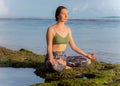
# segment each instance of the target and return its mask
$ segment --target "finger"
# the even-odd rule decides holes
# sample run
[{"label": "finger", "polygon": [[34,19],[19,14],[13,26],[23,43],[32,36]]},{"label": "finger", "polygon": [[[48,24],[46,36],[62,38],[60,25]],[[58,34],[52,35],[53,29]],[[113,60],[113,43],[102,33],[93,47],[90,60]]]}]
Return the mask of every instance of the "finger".
[{"label": "finger", "polygon": [[98,58],[94,57],[95,60]]}]

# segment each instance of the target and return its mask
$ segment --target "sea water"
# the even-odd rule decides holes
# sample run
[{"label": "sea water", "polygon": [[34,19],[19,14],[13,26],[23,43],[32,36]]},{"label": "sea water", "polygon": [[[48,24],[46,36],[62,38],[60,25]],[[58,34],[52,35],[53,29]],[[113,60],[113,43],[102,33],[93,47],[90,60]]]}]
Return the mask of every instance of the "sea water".
[{"label": "sea water", "polygon": [[[120,63],[120,24],[120,20],[118,19],[94,19],[86,20],[88,19],[83,19],[81,20],[68,20],[65,24],[69,26],[71,28],[73,37],[76,44],[76,45],[84,51],[88,53],[94,53],[99,61],[102,61],[110,63]],[[0,45],[13,50],[18,50],[22,48],[25,48],[30,50],[38,54],[46,54],[46,32],[48,27],[56,23],[55,20],[49,19],[27,20],[23,19],[25,20],[0,20]],[[72,50],[68,44],[67,50],[66,51],[67,55],[79,55]]]},{"label": "sea water", "polygon": [[44,79],[39,77],[34,74],[35,69],[29,68],[0,68],[0,86],[31,86],[32,84],[39,83],[43,83],[44,81]]}]

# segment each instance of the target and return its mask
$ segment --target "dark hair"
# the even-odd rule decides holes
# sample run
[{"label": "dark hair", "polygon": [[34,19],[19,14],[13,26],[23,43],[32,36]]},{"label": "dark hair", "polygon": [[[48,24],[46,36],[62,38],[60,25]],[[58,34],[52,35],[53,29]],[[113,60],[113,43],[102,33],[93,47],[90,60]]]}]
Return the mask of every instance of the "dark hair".
[{"label": "dark hair", "polygon": [[67,8],[63,6],[59,6],[56,10],[55,17],[56,21],[58,21],[58,17],[62,9],[67,9]]}]

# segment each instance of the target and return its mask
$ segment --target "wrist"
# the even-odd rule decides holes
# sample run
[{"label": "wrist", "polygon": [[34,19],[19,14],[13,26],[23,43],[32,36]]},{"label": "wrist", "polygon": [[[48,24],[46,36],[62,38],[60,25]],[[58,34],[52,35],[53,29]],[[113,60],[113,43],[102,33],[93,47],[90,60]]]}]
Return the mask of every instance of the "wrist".
[{"label": "wrist", "polygon": [[83,55],[86,57],[88,57],[88,54]]},{"label": "wrist", "polygon": [[53,57],[49,57],[48,60],[53,59]]}]

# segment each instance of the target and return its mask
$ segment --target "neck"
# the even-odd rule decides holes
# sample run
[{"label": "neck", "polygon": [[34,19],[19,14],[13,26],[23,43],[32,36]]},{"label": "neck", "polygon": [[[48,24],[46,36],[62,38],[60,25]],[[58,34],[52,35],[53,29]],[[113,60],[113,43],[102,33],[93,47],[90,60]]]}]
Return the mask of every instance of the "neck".
[{"label": "neck", "polygon": [[57,25],[60,27],[64,27],[65,26],[64,22],[57,22]]}]

